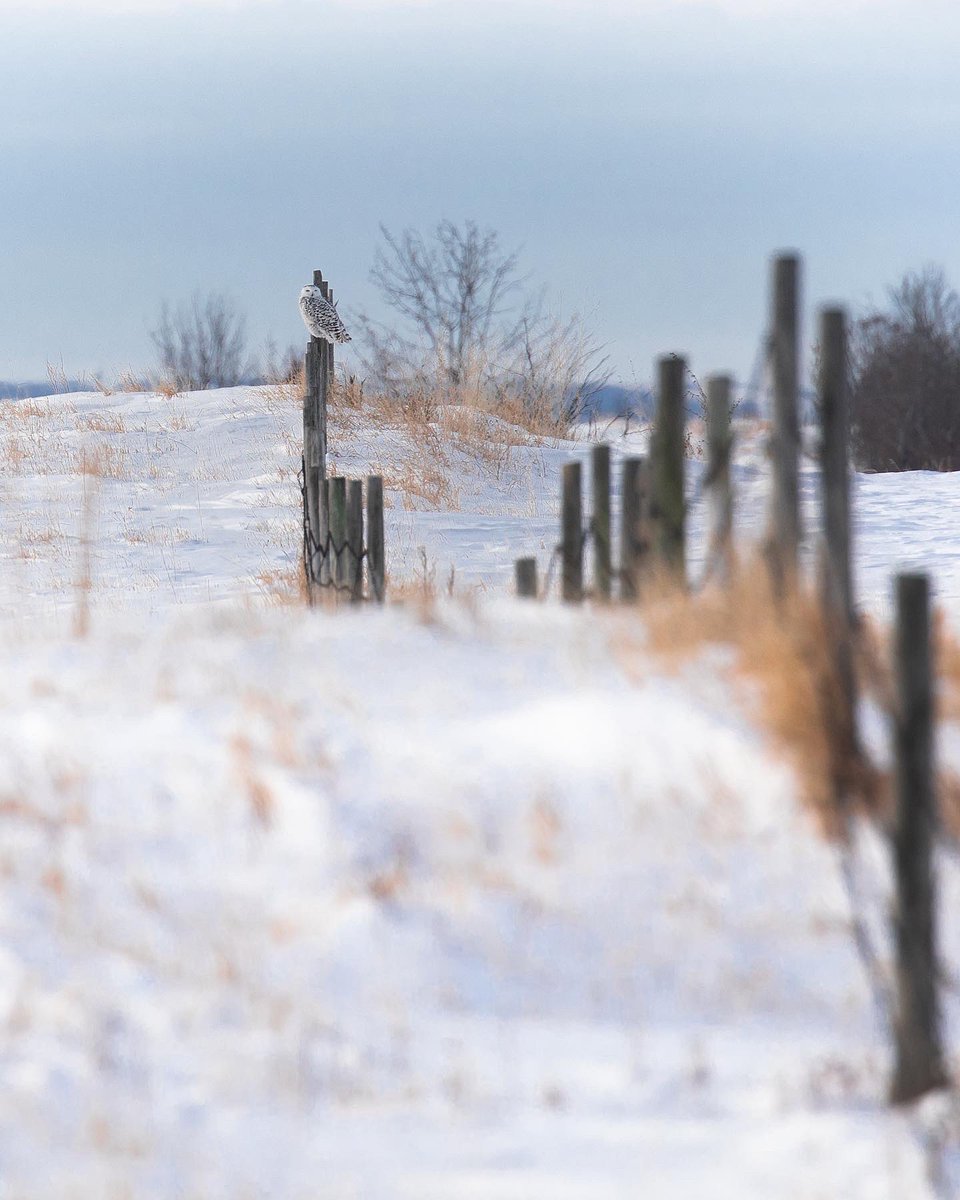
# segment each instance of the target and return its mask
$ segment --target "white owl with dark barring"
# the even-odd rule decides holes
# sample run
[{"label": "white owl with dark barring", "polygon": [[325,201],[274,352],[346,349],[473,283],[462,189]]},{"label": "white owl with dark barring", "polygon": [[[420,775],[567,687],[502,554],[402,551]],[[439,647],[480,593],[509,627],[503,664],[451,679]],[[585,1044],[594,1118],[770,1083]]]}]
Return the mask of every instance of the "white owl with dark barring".
[{"label": "white owl with dark barring", "polygon": [[299,307],[304,322],[311,336],[332,343],[344,343],[352,340],[341,319],[334,304],[325,299],[320,288],[313,285],[307,285],[302,288],[299,299]]}]

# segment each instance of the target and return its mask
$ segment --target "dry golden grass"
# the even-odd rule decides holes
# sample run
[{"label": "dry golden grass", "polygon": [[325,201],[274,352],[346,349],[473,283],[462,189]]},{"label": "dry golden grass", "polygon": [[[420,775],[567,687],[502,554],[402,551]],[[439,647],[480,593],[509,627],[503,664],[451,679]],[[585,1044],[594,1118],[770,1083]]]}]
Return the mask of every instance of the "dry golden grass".
[{"label": "dry golden grass", "polygon": [[115,390],[125,393],[132,394],[149,392],[151,388],[147,380],[130,369],[123,369],[119,374],[116,381]]},{"label": "dry golden grass", "polygon": [[[536,444],[566,436],[567,429],[553,415],[529,410],[507,396],[489,397],[482,386],[477,372],[453,390],[440,379],[426,380],[394,396],[366,388],[358,378],[340,375],[331,383],[328,402],[328,442],[331,449],[375,428],[383,434],[384,448],[381,461],[369,465],[384,477],[384,488],[408,508],[425,506],[456,510],[461,502],[456,480],[467,459],[497,478],[509,464],[515,446]],[[293,379],[266,385],[259,390],[269,412],[288,414],[301,408],[304,382],[302,373]],[[337,471],[335,460],[328,463],[330,473]]]},{"label": "dry golden grass", "polygon": [[944,615],[941,611],[937,611],[934,616],[933,633],[934,643],[933,647],[934,659],[940,685],[938,697],[938,715],[943,719],[960,722],[960,642],[950,630]]},{"label": "dry golden grass", "polygon": [[165,397],[169,399],[179,394],[179,389],[173,380],[166,378],[162,378],[154,381],[152,390],[157,394]]},{"label": "dry golden grass", "polygon": [[114,446],[107,443],[99,443],[92,446],[86,447],[81,451],[80,471],[82,475],[102,478],[125,479],[129,474],[129,455],[123,446]]},{"label": "dry golden grass", "polygon": [[122,433],[127,431],[122,415],[118,413],[101,411],[102,412],[90,412],[78,414],[75,421],[77,429],[84,432]]},{"label": "dry golden grass", "polygon": [[752,714],[788,755],[798,775],[805,798],[827,836],[836,836],[842,829],[841,815],[853,805],[874,812],[882,796],[877,774],[852,743],[840,675],[833,659],[818,597],[805,585],[785,599],[775,598],[764,563],[758,561],[739,570],[728,588],[713,587],[693,596],[665,579],[649,581],[643,615],[648,638],[643,645],[664,660],[682,662],[711,643],[730,645],[736,650],[734,674],[755,689],[756,699]]},{"label": "dry golden grass", "polygon": [[302,606],[309,603],[303,566],[299,560],[286,568],[263,570],[255,579],[260,596],[268,601],[271,606]]}]

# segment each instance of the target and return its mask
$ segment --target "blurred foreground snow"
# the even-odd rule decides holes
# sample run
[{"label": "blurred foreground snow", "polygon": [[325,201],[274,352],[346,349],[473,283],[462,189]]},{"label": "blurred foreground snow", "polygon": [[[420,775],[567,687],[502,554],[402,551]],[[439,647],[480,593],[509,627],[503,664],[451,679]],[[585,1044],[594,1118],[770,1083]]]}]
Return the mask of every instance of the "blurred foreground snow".
[{"label": "blurred foreground snow", "polygon": [[[442,592],[451,564],[471,600],[339,613],[270,604],[277,577],[297,571],[296,413],[269,406],[250,388],[185,397],[64,396],[4,431],[23,451],[2,481],[0,608],[0,1198],[120,1197],[548,1200],[637,1197],[907,1198],[949,1194],[960,1118],[942,1098],[905,1114],[884,1109],[888,1051],[854,945],[835,851],[816,835],[787,769],[749,721],[750,695],[737,693],[721,649],[674,675],[649,659],[635,618],[518,604],[506,595],[513,555],[552,546],[559,463],[582,446],[516,448],[497,479],[464,469],[457,512],[388,510],[388,542],[395,581],[431,570]],[[897,554],[922,554],[951,610],[960,597],[960,557],[945,537],[959,495],[953,476],[860,480],[860,576],[868,604],[880,612]],[[338,448],[341,469],[360,475],[397,450],[372,429]],[[739,462],[744,530],[759,528],[763,462],[748,446]],[[942,864],[949,958],[960,962],[959,871]],[[865,837],[862,861],[874,915],[882,922],[886,881],[882,849]],[[94,453],[116,473],[80,471]]]}]

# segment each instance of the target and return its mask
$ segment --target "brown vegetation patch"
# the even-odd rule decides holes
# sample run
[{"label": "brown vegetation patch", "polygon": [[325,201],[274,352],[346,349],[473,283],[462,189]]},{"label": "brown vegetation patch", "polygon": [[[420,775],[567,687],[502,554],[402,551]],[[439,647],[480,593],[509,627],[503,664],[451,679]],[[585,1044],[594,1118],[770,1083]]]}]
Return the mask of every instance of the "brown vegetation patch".
[{"label": "brown vegetation patch", "polygon": [[698,594],[687,593],[668,580],[648,581],[644,616],[648,636],[647,647],[663,659],[681,661],[702,650],[705,644],[728,644],[736,650],[734,673],[757,690],[752,713],[790,757],[806,800],[828,837],[841,833],[843,815],[855,805],[874,813],[881,798],[878,774],[851,740],[841,677],[830,650],[831,645],[818,597],[810,587],[801,585],[792,595],[775,597],[765,565],[759,561],[738,571],[728,588],[711,587]]}]

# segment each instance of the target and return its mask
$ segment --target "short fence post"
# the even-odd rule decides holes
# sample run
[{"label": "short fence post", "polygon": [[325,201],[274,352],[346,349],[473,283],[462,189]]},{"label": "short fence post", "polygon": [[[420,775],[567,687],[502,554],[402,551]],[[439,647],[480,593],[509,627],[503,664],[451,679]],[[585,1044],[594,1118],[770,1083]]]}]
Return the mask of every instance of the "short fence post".
[{"label": "short fence post", "polygon": [[380,604],[384,601],[385,591],[384,518],[383,493],[383,477],[376,475],[367,476],[367,573],[371,598]]},{"label": "short fence post", "polygon": [[732,384],[729,375],[713,375],[707,378],[706,392],[707,406],[707,443],[708,451],[707,484],[710,500],[710,528],[708,562],[709,570],[716,570],[722,582],[729,583],[732,572],[733,540],[733,500],[731,463],[733,447],[733,436],[731,428],[731,406]]},{"label": "short fence post", "polygon": [[346,505],[346,478],[338,476],[329,478],[328,487],[329,513],[329,529],[330,547],[328,556],[330,561],[330,582],[337,588],[344,586],[345,578]]},{"label": "short fence post", "polygon": [[562,532],[561,547],[562,569],[562,597],[564,601],[577,602],[582,601],[583,585],[583,550],[581,472],[581,463],[564,464],[562,475]]},{"label": "short fence post", "polygon": [[320,475],[318,489],[319,511],[319,519],[317,540],[318,544],[319,568],[318,579],[321,585],[328,586],[331,581],[331,554],[329,480]]},{"label": "short fence post", "polygon": [[649,555],[651,534],[649,516],[649,461],[641,457],[629,457],[624,460],[622,466],[620,562],[620,598],[625,604],[634,602],[639,598],[641,573]]},{"label": "short fence post", "polygon": [[610,512],[610,471],[611,453],[609,445],[602,444],[593,446],[591,479],[592,485],[592,514],[591,521],[594,549],[595,583],[597,595],[604,601],[609,601],[611,594],[611,535]]},{"label": "short fence post", "polygon": [[895,1065],[890,1091],[891,1103],[905,1103],[947,1083],[942,1053],[937,975],[935,886],[932,859],[934,834],[937,821],[933,759],[933,698],[930,626],[929,580],[925,575],[901,574],[896,579],[897,620],[896,639],[896,810],[893,835],[893,851],[896,881],[896,966]]},{"label": "short fence post", "polygon": [[537,562],[535,557],[523,557],[515,560],[515,580],[517,596],[521,598],[537,598]]},{"label": "short fence post", "polygon": [[362,481],[351,479],[347,483],[346,506],[346,531],[344,556],[344,583],[350,590],[351,601],[356,603],[362,600],[363,507],[363,494]]},{"label": "short fence post", "polygon": [[685,406],[684,401],[686,361],[676,354],[659,359],[659,385],[653,458],[652,503],[658,561],[683,582],[685,575],[685,519],[684,462]]},{"label": "short fence post", "polygon": [[795,253],[776,256],[773,264],[771,345],[773,385],[773,429],[772,433],[773,485],[767,550],[774,586],[779,594],[796,584],[801,530],[799,499],[799,464],[800,442],[799,406],[799,282],[800,259]]}]

